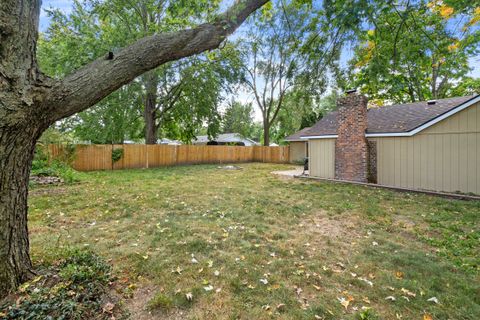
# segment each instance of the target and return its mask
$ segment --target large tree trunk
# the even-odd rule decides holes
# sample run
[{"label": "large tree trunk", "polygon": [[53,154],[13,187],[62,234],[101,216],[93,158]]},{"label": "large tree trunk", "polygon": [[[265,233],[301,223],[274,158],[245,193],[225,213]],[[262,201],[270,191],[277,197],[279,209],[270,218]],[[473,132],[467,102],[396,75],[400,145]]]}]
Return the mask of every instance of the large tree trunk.
[{"label": "large tree trunk", "polygon": [[264,119],[263,122],[263,145],[265,146],[269,146],[270,142],[270,137],[269,133],[270,125],[269,121],[266,119]]},{"label": "large tree trunk", "polygon": [[32,275],[32,267],[29,255],[29,244],[27,228],[27,193],[30,170],[35,144],[46,123],[46,115],[40,112],[39,103],[48,85],[48,80],[39,72],[36,62],[36,47],[38,22],[40,7],[39,1],[0,0],[0,7],[0,296],[13,290]]},{"label": "large tree trunk", "polygon": [[156,113],[154,107],[152,107],[152,96],[147,94],[146,98],[144,114],[145,128],[145,140],[146,144],[156,144],[157,142],[157,134],[156,117]]},{"label": "large tree trunk", "polygon": [[32,128],[15,128],[1,127],[0,132],[0,248],[0,294],[10,292],[32,275],[32,266],[29,255],[29,243],[27,225],[27,199],[30,170],[36,141],[40,131]]},{"label": "large tree trunk", "polygon": [[146,144],[157,144],[157,109],[157,96],[158,76],[153,72],[148,74],[144,76],[145,82],[145,87],[146,91],[145,96],[144,110],[145,132],[145,138]]}]

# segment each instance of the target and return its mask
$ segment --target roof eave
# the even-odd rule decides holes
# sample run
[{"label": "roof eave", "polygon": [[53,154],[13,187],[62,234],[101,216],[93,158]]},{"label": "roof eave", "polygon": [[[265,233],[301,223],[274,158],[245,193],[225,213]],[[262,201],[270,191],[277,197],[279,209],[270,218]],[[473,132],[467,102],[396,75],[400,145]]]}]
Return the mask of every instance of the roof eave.
[{"label": "roof eave", "polygon": [[336,138],[339,136],[335,134],[336,135],[321,135],[309,136],[305,136],[299,137],[303,140],[316,139],[321,139]]},{"label": "roof eave", "polygon": [[298,138],[294,139],[284,139],[285,142],[304,142],[305,140],[301,138]]}]

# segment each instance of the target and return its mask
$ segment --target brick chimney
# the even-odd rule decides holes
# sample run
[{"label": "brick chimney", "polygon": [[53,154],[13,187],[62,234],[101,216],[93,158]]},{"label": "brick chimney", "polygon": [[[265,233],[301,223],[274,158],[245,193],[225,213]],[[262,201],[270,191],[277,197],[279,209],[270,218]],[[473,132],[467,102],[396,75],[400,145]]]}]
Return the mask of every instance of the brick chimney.
[{"label": "brick chimney", "polygon": [[367,182],[368,172],[368,150],[367,141],[365,134],[367,127],[367,105],[368,99],[364,96],[358,94],[353,90],[347,92],[347,96],[340,98],[337,102],[338,108],[337,122],[338,120],[337,133],[338,137],[335,143],[335,179],[363,182]]}]

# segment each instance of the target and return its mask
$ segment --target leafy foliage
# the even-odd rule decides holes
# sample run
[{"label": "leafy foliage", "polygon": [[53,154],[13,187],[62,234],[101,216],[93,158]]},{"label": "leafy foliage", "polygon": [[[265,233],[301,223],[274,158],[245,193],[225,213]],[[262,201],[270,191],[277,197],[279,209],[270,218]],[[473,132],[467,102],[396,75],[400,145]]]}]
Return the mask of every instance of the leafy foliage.
[{"label": "leafy foliage", "polygon": [[[65,126],[73,130],[78,139],[95,143],[123,143],[126,139],[137,140],[143,136],[148,139],[148,132],[144,127],[154,128],[154,135],[173,138],[189,142],[197,129],[207,122],[211,134],[218,132],[219,122],[218,106],[222,99],[222,93],[230,90],[230,85],[238,79],[238,66],[239,62],[235,48],[230,44],[225,44],[222,50],[217,50],[201,55],[165,64],[117,90],[94,107],[64,122]],[[141,38],[155,33],[178,30],[195,25],[199,20],[207,20],[213,17],[219,8],[219,1],[208,1],[199,0],[184,2],[157,0],[144,0],[131,3],[124,0],[106,1],[98,1],[90,0],[82,2],[75,0],[72,13],[66,15],[58,10],[48,10],[52,22],[46,33],[39,41],[39,60],[42,67],[50,76],[61,77],[82,65],[111,51],[115,54],[116,48],[120,48]]]},{"label": "leafy foliage", "polygon": [[46,161],[42,160],[34,159],[32,167],[31,174],[37,176],[41,176],[58,177],[62,179],[66,183],[72,183],[77,182],[81,180],[81,173],[76,171],[66,163],[62,161],[57,160],[53,160],[49,163]]},{"label": "leafy foliage", "polygon": [[303,128],[312,126],[319,120],[328,113],[336,109],[336,100],[339,94],[335,91],[318,99],[305,99],[301,91],[292,91],[285,97],[284,106],[280,112],[278,118],[278,122],[271,128],[273,140],[279,143],[282,143],[284,138],[294,133]]},{"label": "leafy foliage", "polygon": [[122,148],[115,148],[117,149],[113,149],[112,152],[111,159],[112,157],[112,163],[114,163],[118,161],[123,157],[124,153],[124,149]]},{"label": "leafy foliage", "polygon": [[42,137],[36,147],[31,169],[31,175],[42,176],[59,177],[66,183],[71,183],[79,181],[81,178],[81,174],[73,169],[71,165],[76,153],[76,148],[74,144],[63,144],[62,153],[57,156],[54,160],[50,159],[47,148],[49,143],[62,141],[66,141],[64,135],[60,134],[56,131],[50,128]]},{"label": "leafy foliage", "polygon": [[255,104],[262,114],[264,134],[264,144],[268,143],[270,132],[274,130],[276,121],[278,121],[286,102],[287,96],[294,96],[298,105],[289,111],[300,116],[303,112],[303,103],[311,104],[313,100],[324,94],[326,89],[333,79],[332,74],[337,74],[340,54],[346,33],[339,29],[335,29],[335,25],[330,23],[327,15],[328,1],[322,5],[311,1],[275,1],[271,7],[265,7],[269,14],[260,16],[254,16],[246,33],[246,40],[242,49],[243,55],[245,76],[244,80],[246,91],[254,97]]},{"label": "leafy foliage", "polygon": [[223,133],[238,133],[245,137],[249,137],[250,138],[253,132],[253,109],[252,104],[243,104],[237,101],[232,100],[226,109],[222,119],[222,129]]},{"label": "leafy foliage", "polygon": [[15,302],[0,306],[0,313],[3,319],[30,319],[34,320],[55,319],[110,319],[112,315],[102,309],[108,285],[112,278],[110,266],[102,259],[91,251],[85,251],[77,249],[70,249],[63,253],[64,257],[57,265],[53,265],[42,274],[33,280],[24,284],[20,288],[20,298]]},{"label": "leafy foliage", "polygon": [[475,30],[468,30],[460,31],[452,29],[450,20],[451,11],[431,6],[420,7],[407,5],[403,8],[398,8],[394,5],[388,9],[377,13],[373,28],[363,33],[361,37],[361,42],[355,51],[355,56],[351,62],[355,86],[358,86],[371,97],[403,102],[423,101],[451,96],[453,91],[458,95],[464,95],[469,94],[456,87],[461,84],[470,70],[469,65],[469,58],[479,53],[478,46],[480,40],[479,33]]}]

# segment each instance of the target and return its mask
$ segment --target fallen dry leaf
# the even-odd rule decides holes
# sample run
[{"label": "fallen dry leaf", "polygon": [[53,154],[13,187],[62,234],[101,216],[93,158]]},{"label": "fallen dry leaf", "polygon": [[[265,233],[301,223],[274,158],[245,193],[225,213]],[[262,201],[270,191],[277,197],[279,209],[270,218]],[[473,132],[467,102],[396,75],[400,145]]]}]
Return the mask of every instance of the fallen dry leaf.
[{"label": "fallen dry leaf", "polygon": [[427,313],[423,315],[423,320],[433,320],[433,317],[429,314]]},{"label": "fallen dry leaf", "polygon": [[337,298],[342,305],[343,307],[344,305],[345,309],[347,309],[350,303],[351,302],[355,300],[352,296],[347,296],[347,298],[342,298],[344,297]]},{"label": "fallen dry leaf", "polygon": [[303,292],[302,288],[295,286],[295,291],[297,295],[299,295]]},{"label": "fallen dry leaf", "polygon": [[115,306],[113,303],[109,302],[105,304],[102,309],[104,313],[108,313],[111,314]]},{"label": "fallen dry leaf", "polygon": [[365,278],[361,277],[358,278],[358,279],[368,284],[369,286],[373,287],[373,282]]},{"label": "fallen dry leaf", "polygon": [[341,298],[337,298],[342,306],[347,310],[350,303],[350,301],[349,300],[344,298],[345,297],[339,297]]},{"label": "fallen dry leaf", "polygon": [[401,291],[407,295],[411,297],[416,297],[416,294],[404,288],[401,288]]},{"label": "fallen dry leaf", "polygon": [[426,300],[429,302],[434,302],[436,304],[440,303],[439,302],[439,301],[436,297],[432,297]]},{"label": "fallen dry leaf", "polygon": [[175,273],[180,275],[182,273],[183,269],[179,266],[176,266],[178,267],[174,270],[172,270],[172,273]]}]

